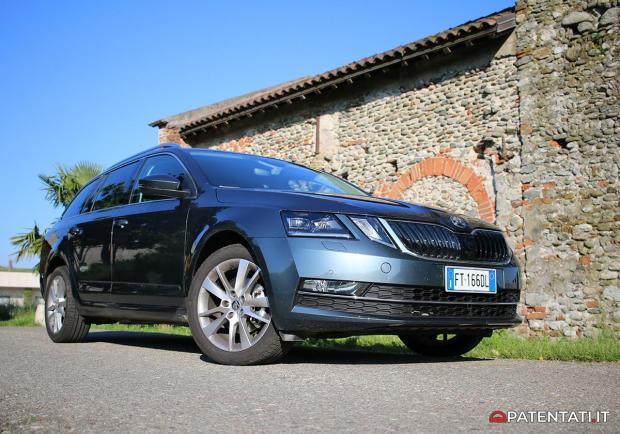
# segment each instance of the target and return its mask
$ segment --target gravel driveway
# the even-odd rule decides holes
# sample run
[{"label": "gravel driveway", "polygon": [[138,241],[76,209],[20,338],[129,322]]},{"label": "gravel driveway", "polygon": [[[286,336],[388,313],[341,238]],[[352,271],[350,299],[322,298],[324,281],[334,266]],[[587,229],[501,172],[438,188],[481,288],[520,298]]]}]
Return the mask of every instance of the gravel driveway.
[{"label": "gravel driveway", "polygon": [[[250,367],[229,367],[212,364],[200,354],[190,338],[169,335],[116,332],[90,332],[89,342],[80,344],[52,344],[41,328],[0,328],[0,431],[125,432],[165,431],[192,432],[373,432],[447,432],[481,430],[535,431],[616,432],[620,429],[620,363],[582,363],[465,359],[453,361],[435,361],[414,356],[296,349],[281,364]],[[524,411],[603,410],[611,412],[607,423],[589,424],[488,424],[488,415],[495,409]]]}]

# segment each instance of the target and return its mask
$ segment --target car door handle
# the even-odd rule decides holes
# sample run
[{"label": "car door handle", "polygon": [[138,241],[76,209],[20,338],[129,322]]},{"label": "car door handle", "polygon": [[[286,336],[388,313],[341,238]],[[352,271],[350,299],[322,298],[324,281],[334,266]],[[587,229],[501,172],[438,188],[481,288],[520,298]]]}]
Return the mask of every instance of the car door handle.
[{"label": "car door handle", "polygon": [[129,223],[128,220],[124,219],[119,219],[114,221],[114,225],[117,226],[122,229],[122,228],[126,227]]},{"label": "car door handle", "polygon": [[72,236],[76,236],[82,234],[83,230],[80,228],[76,226],[75,226],[70,229],[69,230],[69,235]]}]

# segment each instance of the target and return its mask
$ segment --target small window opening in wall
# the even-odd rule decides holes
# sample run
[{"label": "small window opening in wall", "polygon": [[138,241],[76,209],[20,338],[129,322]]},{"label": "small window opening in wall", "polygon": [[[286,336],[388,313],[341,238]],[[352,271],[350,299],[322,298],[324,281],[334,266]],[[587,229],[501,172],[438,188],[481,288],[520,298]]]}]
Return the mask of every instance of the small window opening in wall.
[{"label": "small window opening in wall", "polygon": [[398,172],[398,161],[395,159],[391,160],[387,162],[392,165],[394,169],[394,172]]},{"label": "small window opening in wall", "polygon": [[487,148],[491,148],[493,147],[495,143],[493,140],[487,139],[482,139],[481,142],[474,146],[473,149],[476,154],[478,159],[485,159],[485,152]]},{"label": "small window opening in wall", "polygon": [[562,149],[567,149],[567,140],[564,138],[559,138],[561,139],[557,139],[556,141]]}]

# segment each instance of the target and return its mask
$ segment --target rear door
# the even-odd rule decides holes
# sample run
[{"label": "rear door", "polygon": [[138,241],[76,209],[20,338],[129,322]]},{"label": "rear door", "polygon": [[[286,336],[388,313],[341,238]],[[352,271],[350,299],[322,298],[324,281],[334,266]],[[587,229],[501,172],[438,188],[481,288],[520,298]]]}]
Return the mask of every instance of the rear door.
[{"label": "rear door", "polygon": [[[185,237],[187,217],[195,188],[188,172],[175,156],[168,154],[159,154],[148,158],[142,167],[133,191],[130,205],[124,208],[123,213],[116,216],[113,228],[113,279],[112,292],[114,301],[120,305],[135,306],[158,309],[168,307],[172,308],[184,306],[183,284],[185,253]],[[188,199],[166,198],[146,195],[139,190],[138,183],[141,178],[155,175],[170,175],[180,180],[182,189],[193,191]]]},{"label": "rear door", "polygon": [[121,167],[110,172],[99,184],[97,192],[84,205],[83,213],[73,219],[68,230],[68,237],[72,247],[79,294],[83,302],[93,304],[102,304],[109,303],[109,297],[111,286],[111,245],[112,227],[114,216],[129,200],[132,184],[139,165],[137,161]]}]

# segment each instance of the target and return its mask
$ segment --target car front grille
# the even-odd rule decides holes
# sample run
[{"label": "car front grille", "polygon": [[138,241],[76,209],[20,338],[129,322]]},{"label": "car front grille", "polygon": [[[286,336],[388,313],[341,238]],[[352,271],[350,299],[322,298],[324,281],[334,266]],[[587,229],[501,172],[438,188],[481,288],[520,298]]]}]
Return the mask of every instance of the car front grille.
[{"label": "car front grille", "polygon": [[440,225],[390,220],[388,224],[405,248],[414,254],[432,259],[454,260],[499,263],[506,263],[510,258],[510,251],[502,234],[495,231],[478,229],[468,233],[454,232]]},{"label": "car front grille", "polygon": [[379,301],[362,298],[351,298],[327,296],[319,296],[303,293],[298,295],[297,304],[301,306],[353,314],[387,317],[401,319],[415,319],[426,318],[431,319],[466,318],[513,319],[516,313],[516,304],[488,304],[458,303],[408,303],[389,301]]}]

